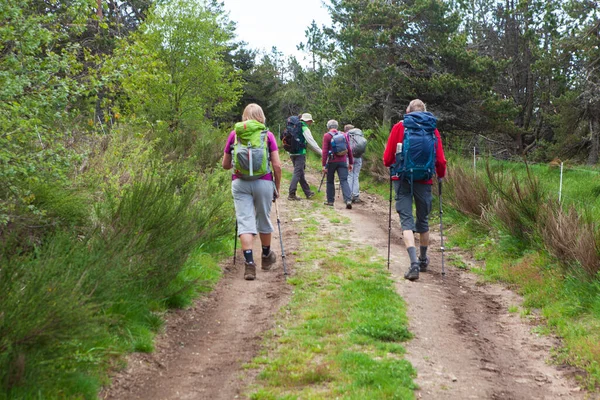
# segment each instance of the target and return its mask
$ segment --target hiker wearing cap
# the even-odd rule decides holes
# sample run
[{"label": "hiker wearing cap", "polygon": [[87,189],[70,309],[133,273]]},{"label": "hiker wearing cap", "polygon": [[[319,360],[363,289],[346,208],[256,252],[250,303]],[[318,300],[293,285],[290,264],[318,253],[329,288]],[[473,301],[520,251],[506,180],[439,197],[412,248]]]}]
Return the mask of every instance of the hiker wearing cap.
[{"label": "hiker wearing cap", "polygon": [[306,148],[308,148],[320,156],[321,154],[321,149],[314,139],[309,127],[313,122],[312,115],[308,113],[303,113],[300,117],[302,128],[301,140],[303,140],[306,146],[302,146],[304,147],[296,153],[289,153],[294,167],[293,175],[291,181],[288,194],[288,200],[301,200],[296,194],[298,182],[299,183],[307,199],[311,198],[316,194],[311,189],[305,178],[306,158]]},{"label": "hiker wearing cap", "polygon": [[[420,180],[413,180],[404,172],[391,176],[396,196],[396,209],[400,217],[403,240],[409,255],[411,264],[404,277],[412,281],[418,279],[419,273],[427,270],[429,263],[427,252],[429,241],[429,231],[428,220],[432,205],[432,179]],[[398,154],[408,158],[410,151],[409,147],[417,149],[422,145],[421,152],[426,154],[429,150],[431,163],[431,173],[436,172],[438,179],[442,179],[446,173],[446,163],[440,134],[436,127],[437,119],[430,113],[426,111],[426,105],[420,100],[416,99],[410,102],[403,120],[394,125],[390,133],[383,157],[385,167],[393,167],[397,164]],[[423,132],[422,140],[418,142],[405,142],[406,137],[418,137],[419,131]],[[416,252],[414,232],[419,233],[420,255]],[[412,209],[413,197],[416,210],[416,224],[413,217]],[[423,144],[429,140],[429,147]]]},{"label": "hiker wearing cap", "polygon": [[362,201],[359,197],[360,192],[359,177],[363,162],[363,158],[362,157],[366,149],[367,141],[362,131],[350,124],[344,125],[344,132],[347,133],[354,160],[353,168],[348,175],[348,181],[351,191],[351,199],[352,203],[361,203]]},{"label": "hiker wearing cap", "polygon": [[281,179],[281,164],[279,156],[277,142],[273,133],[267,130],[264,124],[266,120],[263,110],[259,105],[253,103],[248,105],[244,110],[241,122],[235,124],[234,129],[229,135],[224,151],[222,165],[224,169],[234,169],[232,177],[232,190],[238,227],[238,233],[245,260],[244,280],[254,280],[256,276],[256,266],[253,255],[253,246],[254,236],[259,235],[262,246],[261,267],[265,271],[269,270],[276,260],[276,255],[270,247],[273,228],[270,217],[271,207],[274,199],[278,197]]},{"label": "hiker wearing cap", "polygon": [[327,177],[327,183],[326,190],[327,200],[324,204],[329,206],[333,206],[335,198],[335,185],[334,183],[335,175],[336,170],[337,172],[347,210],[352,208],[351,195],[351,191],[348,182],[348,172],[352,170],[354,160],[351,148],[346,133],[338,131],[338,122],[330,119],[327,123],[328,132],[323,137],[323,145],[322,160],[323,172]]}]

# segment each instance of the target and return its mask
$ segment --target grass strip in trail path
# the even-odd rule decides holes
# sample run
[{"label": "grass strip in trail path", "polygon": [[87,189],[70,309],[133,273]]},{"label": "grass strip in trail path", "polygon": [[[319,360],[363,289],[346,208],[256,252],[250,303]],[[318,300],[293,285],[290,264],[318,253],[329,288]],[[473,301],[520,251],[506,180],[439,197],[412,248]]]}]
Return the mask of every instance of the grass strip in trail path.
[{"label": "grass strip in trail path", "polygon": [[407,328],[405,302],[397,295],[383,259],[372,255],[376,253],[369,247],[351,248],[345,238],[349,221],[330,208],[323,208],[319,196],[307,206],[297,207],[298,215],[285,226],[298,232],[300,245],[298,254],[291,254],[295,259],[293,275],[287,280],[294,288],[291,302],[281,310],[277,327],[266,335],[263,350],[246,368],[260,370],[255,386],[248,388],[251,399],[328,399],[335,398],[358,399],[413,399],[415,370],[404,358],[404,348],[400,343],[412,337]]}]

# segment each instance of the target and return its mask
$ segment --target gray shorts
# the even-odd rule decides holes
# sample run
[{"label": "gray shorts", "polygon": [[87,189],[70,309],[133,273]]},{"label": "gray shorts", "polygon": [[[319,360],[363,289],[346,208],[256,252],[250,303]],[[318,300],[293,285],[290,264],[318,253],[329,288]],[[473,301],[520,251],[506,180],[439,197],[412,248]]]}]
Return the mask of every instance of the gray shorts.
[{"label": "gray shorts", "polygon": [[238,235],[249,233],[256,235],[258,233],[267,234],[273,232],[273,226],[270,218],[270,214],[275,186],[274,182],[269,180],[262,180],[246,181],[241,179],[237,179],[232,182],[232,190],[238,226]]},{"label": "gray shorts", "polygon": [[[404,180],[393,181],[395,191],[396,209],[399,214],[402,230],[411,230],[420,233],[429,231],[428,221],[432,206],[432,185],[413,182],[412,195],[410,182]],[[416,225],[415,223],[412,210],[413,198],[416,210]]]}]

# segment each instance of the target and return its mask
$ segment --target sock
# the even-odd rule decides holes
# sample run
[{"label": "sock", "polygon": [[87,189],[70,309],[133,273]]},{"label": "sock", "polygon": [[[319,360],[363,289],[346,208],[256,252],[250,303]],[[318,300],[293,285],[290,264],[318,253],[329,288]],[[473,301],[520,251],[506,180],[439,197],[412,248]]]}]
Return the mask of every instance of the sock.
[{"label": "sock", "polygon": [[245,259],[247,263],[252,263],[254,262],[253,257],[253,251],[251,250],[244,250],[243,252]]},{"label": "sock", "polygon": [[416,248],[413,246],[407,248],[408,253],[411,261],[411,265],[412,263],[416,263],[418,262],[417,257]]},{"label": "sock", "polygon": [[270,245],[268,246],[262,246],[262,254],[265,258],[266,257],[269,255],[270,251]]},{"label": "sock", "polygon": [[428,246],[420,246],[420,257],[418,257],[422,260],[426,260],[427,254],[427,252]]}]

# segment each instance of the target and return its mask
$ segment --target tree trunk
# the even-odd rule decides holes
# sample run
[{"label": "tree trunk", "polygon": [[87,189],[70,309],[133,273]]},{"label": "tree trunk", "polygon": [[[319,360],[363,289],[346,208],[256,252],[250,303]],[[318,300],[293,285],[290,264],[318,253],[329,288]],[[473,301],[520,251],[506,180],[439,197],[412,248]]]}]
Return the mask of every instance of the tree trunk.
[{"label": "tree trunk", "polygon": [[386,95],[384,102],[383,113],[383,125],[390,128],[392,119],[393,112],[392,95],[389,91]]},{"label": "tree trunk", "polygon": [[598,162],[600,149],[600,117],[596,114],[591,116],[589,123],[591,139],[591,147],[588,159],[588,164],[594,165]]}]

